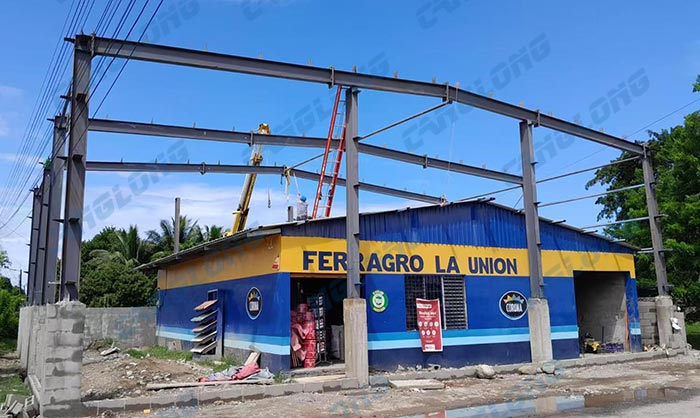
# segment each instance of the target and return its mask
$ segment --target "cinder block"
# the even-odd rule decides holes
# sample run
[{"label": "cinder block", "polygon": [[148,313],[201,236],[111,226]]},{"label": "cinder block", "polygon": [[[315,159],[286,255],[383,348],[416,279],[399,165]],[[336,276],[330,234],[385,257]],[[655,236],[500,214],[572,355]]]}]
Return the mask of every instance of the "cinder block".
[{"label": "cinder block", "polygon": [[[388,386],[389,382],[388,378],[384,375],[371,375],[370,378],[370,385],[373,386]],[[322,390],[322,385],[321,387],[321,392]]]},{"label": "cinder block", "polygon": [[218,400],[227,401],[232,401],[241,400],[243,397],[243,392],[241,387],[232,387],[221,390],[211,388],[203,387],[199,392],[197,396],[200,404],[207,403],[212,403]]},{"label": "cinder block", "polygon": [[[142,411],[146,409],[151,409],[155,399],[151,398],[160,398],[160,396],[152,396],[154,397],[125,398],[125,410],[130,411]],[[170,405],[165,398],[163,399],[164,405]],[[169,396],[168,394],[163,396]],[[155,402],[161,402],[159,400]]]},{"label": "cinder block", "polygon": [[360,387],[359,382],[359,380],[355,378],[342,378],[344,379],[340,379],[341,385],[341,389],[346,390],[353,389],[357,389]]},{"label": "cinder block", "polygon": [[89,401],[84,403],[87,407],[91,408],[93,407],[97,408],[101,410],[121,410],[125,409],[125,399],[109,399],[93,401]]},{"label": "cinder block", "polygon": [[242,395],[243,399],[247,400],[252,399],[262,399],[265,395],[265,391],[266,387],[262,385],[248,385],[242,387]]},{"label": "cinder block", "polygon": [[338,391],[342,389],[342,384],[340,380],[341,379],[337,380],[334,380],[323,382],[323,391],[326,392]]},{"label": "cinder block", "polygon": [[439,380],[448,380],[454,378],[454,374],[453,371],[445,369],[440,369],[442,370],[438,370],[433,373],[432,374],[432,378]]}]

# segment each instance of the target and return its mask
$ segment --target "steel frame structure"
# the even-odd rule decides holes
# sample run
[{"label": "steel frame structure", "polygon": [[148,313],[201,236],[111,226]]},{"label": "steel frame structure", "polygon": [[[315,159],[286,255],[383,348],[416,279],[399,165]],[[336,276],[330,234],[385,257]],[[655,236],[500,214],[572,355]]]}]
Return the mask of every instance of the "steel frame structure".
[{"label": "steel frame structure", "polygon": [[[346,160],[346,213],[348,276],[348,297],[359,297],[359,189],[436,203],[439,198],[359,182],[358,157],[360,153],[374,156],[511,183],[523,188],[528,255],[531,268],[530,281],[532,298],[544,298],[541,262],[536,174],[534,157],[533,128],[544,127],[624,151],[642,159],[659,294],[668,295],[668,289],[657,205],[654,192],[655,178],[647,150],[645,146],[542,113],[463,90],[452,85],[377,76],[346,71],[280,62],[86,35],[76,35],[75,39],[66,39],[74,44],[73,85],[71,91],[69,142],[66,164],[67,173],[61,285],[61,297],[77,300],[78,295],[85,173],[89,170],[113,170],[213,172],[251,172],[278,174],[286,167],[255,167],[184,164],[174,165],[139,163],[86,162],[88,131],[120,133],[238,143],[320,148],[325,146],[326,138],[307,138],[279,135],[255,135],[247,133],[88,118],[91,62],[95,56],[103,56],[286,79],[346,87],[346,118],[347,123]],[[450,103],[467,105],[518,120],[523,175],[519,176],[362,143],[358,127],[358,89],[373,90],[439,98],[443,102],[428,111]],[[294,169],[297,176],[317,179],[318,175]],[[387,126],[386,130],[413,117],[408,117]],[[57,199],[51,199],[50,211],[53,215]],[[38,238],[31,243],[36,246]]]}]

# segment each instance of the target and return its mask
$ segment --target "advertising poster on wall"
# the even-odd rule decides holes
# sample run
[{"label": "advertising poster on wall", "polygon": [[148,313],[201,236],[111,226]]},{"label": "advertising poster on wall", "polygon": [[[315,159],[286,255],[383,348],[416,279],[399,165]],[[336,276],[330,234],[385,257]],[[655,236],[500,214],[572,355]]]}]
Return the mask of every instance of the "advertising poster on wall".
[{"label": "advertising poster on wall", "polygon": [[443,352],[442,341],[442,328],[440,312],[440,303],[438,299],[431,300],[423,299],[416,299],[417,320],[418,330],[420,335],[422,352]]}]

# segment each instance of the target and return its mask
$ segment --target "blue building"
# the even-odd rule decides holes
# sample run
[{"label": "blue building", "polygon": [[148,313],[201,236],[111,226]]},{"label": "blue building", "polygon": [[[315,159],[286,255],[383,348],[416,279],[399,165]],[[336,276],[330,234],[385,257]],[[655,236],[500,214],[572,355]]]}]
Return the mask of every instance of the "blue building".
[{"label": "blue building", "polygon": [[[530,361],[529,332],[526,304],[507,304],[506,300],[527,299],[530,294],[524,215],[509,208],[485,202],[469,202],[363,214],[360,218],[362,292],[367,302],[369,364],[371,368],[393,370],[399,365],[435,364],[458,366],[481,363],[500,364]],[[311,296],[322,296],[328,351],[339,344],[337,327],[342,325],[342,301],[346,295],[345,270],[345,217],[264,226],[211,242],[156,261],[148,267],[158,269],[159,300],[157,333],[161,344],[174,340],[185,349],[217,341],[226,354],[242,357],[254,349],[262,352],[261,363],[274,371],[290,369],[290,312]],[[553,353],[556,360],[579,357],[582,337],[589,336],[604,343],[616,343],[628,351],[642,351],[632,247],[561,224],[540,219],[545,294],[549,304]],[[416,298],[440,300],[443,347],[441,352],[423,352],[417,324]],[[219,318],[207,330],[201,317]],[[209,298],[210,309],[193,310]]]}]

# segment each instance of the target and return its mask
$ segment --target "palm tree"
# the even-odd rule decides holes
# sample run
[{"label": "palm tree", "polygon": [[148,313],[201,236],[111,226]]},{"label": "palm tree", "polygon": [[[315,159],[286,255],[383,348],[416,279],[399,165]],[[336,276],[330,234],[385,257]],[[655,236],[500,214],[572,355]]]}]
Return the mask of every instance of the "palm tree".
[{"label": "palm tree", "polygon": [[0,249],[0,268],[9,268],[11,264],[9,260],[9,258],[6,251],[1,248]]},{"label": "palm tree", "polygon": [[145,242],[139,238],[138,227],[132,224],[127,231],[123,229],[115,230],[114,233],[117,239],[117,248],[112,251],[104,249],[96,249],[90,252],[90,256],[98,263],[102,263],[110,261],[125,265],[131,267],[135,267],[145,262],[144,251]]},{"label": "palm tree", "polygon": [[[172,218],[169,220],[164,219],[160,221],[159,230],[150,230],[147,234],[147,240],[154,245],[154,248],[157,252],[153,255],[151,259],[157,259],[173,253],[174,249],[175,236],[175,220]],[[201,242],[201,231],[196,221],[193,221],[185,215],[180,217],[180,228],[178,240],[180,244],[181,249],[189,248]]]},{"label": "palm tree", "polygon": [[207,225],[201,232],[202,242],[206,242],[218,239],[223,237],[224,231],[224,227],[216,225]]}]

